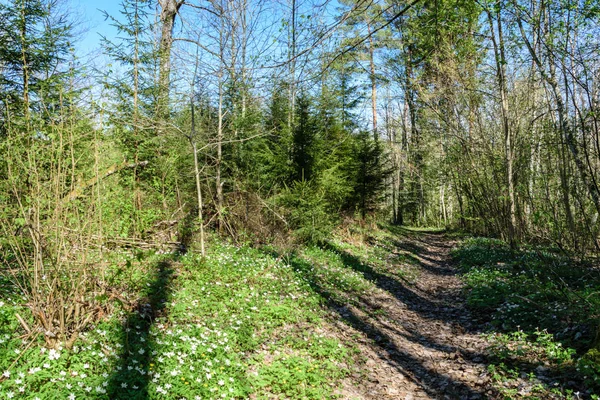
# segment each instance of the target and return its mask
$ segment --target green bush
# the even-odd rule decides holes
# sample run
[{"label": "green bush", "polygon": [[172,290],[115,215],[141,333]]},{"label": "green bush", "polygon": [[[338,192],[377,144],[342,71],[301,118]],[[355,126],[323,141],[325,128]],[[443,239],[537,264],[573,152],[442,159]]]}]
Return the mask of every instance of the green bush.
[{"label": "green bush", "polygon": [[286,188],[277,198],[277,203],[287,210],[288,218],[292,228],[294,236],[301,242],[310,243],[318,243],[322,242],[329,237],[335,225],[336,218],[334,213],[330,213],[330,206],[325,199],[324,193],[314,182],[304,181],[299,181],[293,183],[290,187]]}]

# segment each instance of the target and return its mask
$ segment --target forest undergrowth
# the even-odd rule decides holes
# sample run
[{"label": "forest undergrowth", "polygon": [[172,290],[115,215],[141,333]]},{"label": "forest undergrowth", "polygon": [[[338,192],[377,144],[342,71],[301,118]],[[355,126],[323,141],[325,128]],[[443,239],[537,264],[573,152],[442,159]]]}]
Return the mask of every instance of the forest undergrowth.
[{"label": "forest undergrowth", "polygon": [[[169,253],[115,249],[104,255],[105,275],[112,289],[99,301],[109,313],[79,335],[73,346],[46,347],[43,332],[27,331],[24,326],[34,326],[33,316],[17,290],[3,277],[0,299],[0,398],[61,399],[220,399],[265,398],[315,399],[328,398],[403,398],[412,392],[416,398],[594,398],[600,378],[600,365],[597,346],[600,274],[590,265],[578,263],[548,251],[532,250],[514,251],[497,239],[468,239],[459,243],[443,233],[400,228],[350,225],[319,246],[299,246],[292,250],[237,245],[212,237],[206,258],[195,251]],[[471,313],[467,315],[458,303],[445,321],[450,306],[435,298],[459,271],[462,276],[461,292]],[[372,378],[385,365],[394,365],[394,387]],[[416,343],[438,352],[430,355],[440,366],[421,365]],[[403,329],[420,339],[407,346],[401,339]],[[438,337],[445,326],[453,328],[449,338]],[[465,347],[444,344],[446,340],[464,340]],[[396,333],[385,334],[387,328],[396,328]],[[376,394],[385,385],[387,395]]]},{"label": "forest undergrowth", "polygon": [[[490,344],[490,364],[488,368],[496,385],[505,398],[533,397],[544,398],[554,392],[579,398],[598,398],[600,383],[599,333],[600,325],[600,271],[595,263],[579,261],[567,257],[555,249],[524,248],[518,251],[512,249],[505,243],[499,240],[483,238],[473,238],[464,241],[452,254],[459,264],[466,286],[467,302],[477,319],[487,325],[488,337]],[[523,385],[523,380],[528,381],[534,385]]]}]

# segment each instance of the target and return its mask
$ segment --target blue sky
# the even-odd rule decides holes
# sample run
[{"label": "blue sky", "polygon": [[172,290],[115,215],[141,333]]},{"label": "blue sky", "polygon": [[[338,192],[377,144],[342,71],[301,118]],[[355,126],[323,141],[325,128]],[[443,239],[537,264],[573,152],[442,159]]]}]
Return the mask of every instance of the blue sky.
[{"label": "blue sky", "polygon": [[70,5],[69,10],[73,13],[75,18],[81,22],[81,28],[85,31],[82,35],[81,40],[76,44],[80,55],[85,55],[89,54],[93,56],[100,53],[100,34],[109,37],[114,37],[116,31],[105,18],[101,10],[105,11],[114,16],[119,17],[120,0],[106,0],[102,1],[94,0],[70,0]]}]

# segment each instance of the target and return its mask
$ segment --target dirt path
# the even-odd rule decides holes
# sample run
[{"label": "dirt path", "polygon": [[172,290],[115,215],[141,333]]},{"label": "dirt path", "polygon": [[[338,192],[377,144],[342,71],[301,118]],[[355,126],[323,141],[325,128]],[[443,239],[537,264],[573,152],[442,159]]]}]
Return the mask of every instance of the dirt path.
[{"label": "dirt path", "polygon": [[486,345],[484,340],[477,334],[478,328],[472,320],[460,294],[461,283],[450,263],[449,253],[453,243],[442,235],[428,234],[403,240],[397,244],[396,254],[412,254],[416,259],[416,277],[413,283],[393,274],[384,274],[374,270],[365,273],[365,277],[375,283],[378,289],[361,299],[356,306],[345,306],[336,310],[337,325],[347,338],[358,344],[362,358],[359,367],[343,390],[343,398],[354,399],[478,399],[494,397],[489,391],[484,352]]}]

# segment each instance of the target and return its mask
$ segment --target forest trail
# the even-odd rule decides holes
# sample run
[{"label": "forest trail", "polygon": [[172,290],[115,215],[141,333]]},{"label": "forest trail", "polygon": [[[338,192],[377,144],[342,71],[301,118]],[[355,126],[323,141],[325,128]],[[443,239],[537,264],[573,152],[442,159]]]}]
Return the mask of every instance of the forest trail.
[{"label": "forest trail", "polygon": [[359,368],[346,383],[341,395],[346,399],[476,399],[495,397],[489,390],[489,379],[486,372],[485,355],[486,342],[478,333],[478,328],[465,305],[461,291],[462,283],[450,261],[450,251],[455,243],[441,234],[428,233],[400,240],[389,258],[402,254],[410,256],[414,262],[415,278],[409,280],[393,273],[381,274],[373,270],[365,273],[365,278],[370,280],[376,285],[377,289],[361,298],[356,307],[347,305],[336,310],[336,323],[347,339],[356,343],[360,351]]}]

